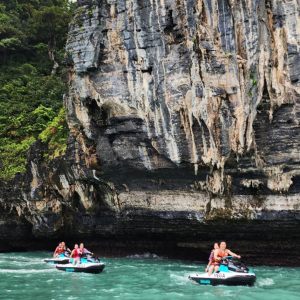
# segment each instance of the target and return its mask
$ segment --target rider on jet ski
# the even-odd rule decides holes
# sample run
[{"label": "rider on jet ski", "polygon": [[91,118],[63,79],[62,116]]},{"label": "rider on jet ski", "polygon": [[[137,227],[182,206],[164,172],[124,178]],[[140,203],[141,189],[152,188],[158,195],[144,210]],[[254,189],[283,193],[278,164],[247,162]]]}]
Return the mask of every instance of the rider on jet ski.
[{"label": "rider on jet ski", "polygon": [[215,270],[216,265],[214,261],[214,253],[216,249],[219,249],[219,247],[218,243],[215,243],[214,245],[214,249],[212,250],[209,258],[209,262],[206,269],[205,268],[206,273],[209,269],[208,277],[209,276],[213,273],[214,268]]},{"label": "rider on jet ski", "polygon": [[77,261],[77,264],[80,264],[81,256],[82,256],[82,252],[80,248],[78,248],[78,244],[75,244],[74,248],[71,253],[69,262],[71,262],[72,257],[73,259],[73,264],[74,266]]},{"label": "rider on jet ski", "polygon": [[[226,257],[230,255],[234,257],[240,258],[242,257],[234,253],[228,249],[226,249],[226,243],[225,241],[221,241],[219,245],[220,247],[220,248],[215,250],[214,253],[214,262],[213,262],[215,266],[215,272],[217,272],[219,270],[220,262],[223,257]],[[209,275],[211,275],[210,273]]]},{"label": "rider on jet ski", "polygon": [[84,249],[84,245],[82,242],[80,245],[80,250],[82,251],[82,255],[83,254],[89,253],[93,255],[93,253],[89,251],[85,248]]},{"label": "rider on jet ski", "polygon": [[71,252],[71,250],[66,246],[65,242],[61,242],[62,246],[62,248],[64,251],[68,251]]},{"label": "rider on jet ski", "polygon": [[60,255],[62,253],[63,253],[62,247],[62,243],[60,242],[56,248],[54,252],[53,257],[54,259]]},{"label": "rider on jet ski", "polygon": [[71,251],[70,249],[66,247],[65,242],[60,242],[56,248],[54,252],[53,257],[54,259],[58,257],[59,257],[59,255],[64,253],[66,251],[72,252]]}]

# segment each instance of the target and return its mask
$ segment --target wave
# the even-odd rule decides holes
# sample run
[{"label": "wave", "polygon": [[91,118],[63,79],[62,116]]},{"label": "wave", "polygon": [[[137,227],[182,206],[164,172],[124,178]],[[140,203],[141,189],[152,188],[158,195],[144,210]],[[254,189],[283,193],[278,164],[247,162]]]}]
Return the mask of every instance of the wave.
[{"label": "wave", "polygon": [[43,269],[39,270],[29,269],[20,269],[16,270],[6,269],[0,269],[0,273],[4,274],[7,273],[25,274],[39,273],[52,272],[53,272],[53,271],[52,267],[51,269]]},{"label": "wave", "polygon": [[[9,265],[13,267],[27,266],[31,266],[45,264],[43,261],[20,261],[22,262],[18,261],[9,261]],[[0,266],[2,266],[2,267],[8,264],[8,261],[1,263],[0,261]]]},{"label": "wave", "polygon": [[139,259],[166,259],[165,257],[161,257],[155,254],[152,254],[148,252],[147,252],[143,254],[136,254],[134,255],[126,256],[126,258]]},{"label": "wave", "polygon": [[266,286],[273,285],[275,284],[272,278],[264,278],[266,279],[261,279],[259,282],[259,286]]},{"label": "wave", "polygon": [[173,278],[176,284],[179,285],[185,285],[191,283],[191,280],[188,278],[189,274],[180,275],[174,274],[170,274],[170,278]]}]

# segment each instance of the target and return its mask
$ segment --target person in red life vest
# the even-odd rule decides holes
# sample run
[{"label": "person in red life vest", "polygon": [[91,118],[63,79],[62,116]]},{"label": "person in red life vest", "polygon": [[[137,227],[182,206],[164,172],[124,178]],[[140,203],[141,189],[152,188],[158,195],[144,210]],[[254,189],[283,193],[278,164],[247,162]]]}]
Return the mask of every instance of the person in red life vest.
[{"label": "person in red life vest", "polygon": [[75,265],[75,263],[80,264],[80,260],[82,255],[82,251],[81,251],[79,247],[78,249],[78,244],[75,244],[74,249],[72,251],[70,256],[70,260],[69,260],[71,263],[71,258],[73,258],[73,265]]},{"label": "person in red life vest", "polygon": [[62,248],[62,243],[59,243],[54,252],[53,257],[54,259],[60,255]]},{"label": "person in red life vest", "polygon": [[93,253],[89,251],[85,248],[84,249],[84,245],[82,242],[80,245],[80,248],[82,252],[82,254],[89,253],[93,255]]},{"label": "person in red life vest", "polygon": [[214,261],[216,265],[215,266],[215,271],[216,273],[219,269],[219,266],[222,258],[226,257],[230,255],[234,257],[240,258],[242,257],[234,253],[228,249],[226,249],[226,243],[225,241],[221,241],[219,245],[220,248],[215,250],[214,253]]},{"label": "person in red life vest", "polygon": [[214,249],[212,250],[209,258],[209,262],[206,269],[205,270],[207,273],[208,271],[208,276],[210,276],[215,268],[216,265],[214,261],[214,254],[215,250],[219,249],[219,247],[218,243],[215,243],[214,245]]}]

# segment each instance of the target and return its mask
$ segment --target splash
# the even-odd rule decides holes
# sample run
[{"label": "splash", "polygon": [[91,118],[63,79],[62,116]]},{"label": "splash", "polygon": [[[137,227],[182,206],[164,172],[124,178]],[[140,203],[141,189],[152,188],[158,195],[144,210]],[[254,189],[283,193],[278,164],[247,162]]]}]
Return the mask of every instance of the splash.
[{"label": "splash", "polygon": [[258,284],[260,285],[258,286],[266,286],[273,285],[275,284],[272,278],[267,278],[259,280]]}]

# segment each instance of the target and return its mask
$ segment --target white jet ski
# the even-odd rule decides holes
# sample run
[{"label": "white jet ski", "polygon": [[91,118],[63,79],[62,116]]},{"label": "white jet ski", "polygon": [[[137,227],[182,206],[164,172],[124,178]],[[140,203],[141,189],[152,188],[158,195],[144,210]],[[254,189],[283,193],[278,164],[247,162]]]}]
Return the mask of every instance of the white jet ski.
[{"label": "white jet ski", "polygon": [[210,276],[208,276],[208,273],[199,274],[193,274],[189,276],[189,280],[190,279],[200,284],[209,285],[222,285],[235,286],[233,285],[240,286],[253,286],[256,280],[256,275],[250,270],[236,257],[229,256],[222,258],[220,266],[219,271],[214,273]]},{"label": "white jet ski", "polygon": [[45,259],[43,260],[47,263],[56,264],[68,264],[69,262],[70,256],[70,252],[66,250],[66,251],[58,256],[58,257],[50,259]]},{"label": "white jet ski", "polygon": [[62,265],[56,265],[56,269],[64,271],[69,272],[80,272],[98,274],[102,272],[105,267],[105,264],[100,260],[89,254],[87,254],[80,260],[80,264],[73,265],[73,259],[71,259],[71,263],[66,264]]}]

